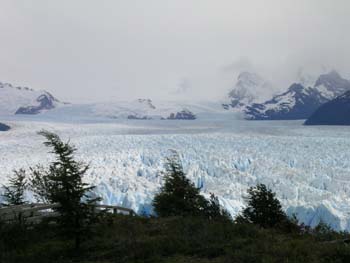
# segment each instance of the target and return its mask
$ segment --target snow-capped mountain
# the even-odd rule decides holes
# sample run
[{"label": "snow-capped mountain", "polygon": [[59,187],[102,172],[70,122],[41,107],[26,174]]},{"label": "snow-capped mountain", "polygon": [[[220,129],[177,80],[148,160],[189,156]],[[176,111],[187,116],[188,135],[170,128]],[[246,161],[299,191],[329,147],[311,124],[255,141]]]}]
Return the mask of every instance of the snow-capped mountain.
[{"label": "snow-capped mountain", "polygon": [[326,103],[318,108],[311,116],[311,117],[306,120],[305,125],[350,125],[350,91],[347,91],[342,95]]},{"label": "snow-capped mountain", "polygon": [[42,112],[48,110],[52,109],[61,104],[58,100],[49,93],[45,91],[38,91],[25,87],[16,87],[10,84],[0,82],[0,115],[26,114],[37,114]]},{"label": "snow-capped mountain", "polygon": [[317,80],[314,87],[321,93],[323,97],[327,98],[329,100],[333,99],[345,93],[345,92],[350,90],[350,81],[341,77],[339,73],[333,70],[329,73],[320,75],[320,76]]},{"label": "snow-capped mountain", "polygon": [[297,74],[296,79],[299,81],[295,81],[305,87],[313,87],[315,85],[316,81],[317,80],[319,75],[314,76],[316,75],[303,71],[301,68]]},{"label": "snow-capped mountain", "polygon": [[300,84],[293,84],[287,91],[281,94],[276,96],[269,100],[261,104],[254,104],[245,108],[246,119],[265,120],[283,120],[304,119],[311,115],[318,107],[327,101],[318,90],[310,87],[306,88]]},{"label": "snow-capped mountain", "polygon": [[330,73],[321,75],[316,81],[314,85],[305,86],[299,83],[292,84],[286,92],[275,96],[271,99],[263,103],[255,103],[247,107],[243,110],[247,119],[260,120],[282,120],[307,119],[319,107],[330,100],[350,89],[350,81],[343,78],[335,71],[331,71]]},{"label": "snow-capped mountain", "polygon": [[262,102],[267,99],[267,97],[272,89],[271,84],[256,73],[247,72],[243,72],[238,75],[237,81],[234,88],[230,91],[228,95],[230,102],[222,105],[227,109],[232,108],[236,110],[239,110],[253,103]]}]

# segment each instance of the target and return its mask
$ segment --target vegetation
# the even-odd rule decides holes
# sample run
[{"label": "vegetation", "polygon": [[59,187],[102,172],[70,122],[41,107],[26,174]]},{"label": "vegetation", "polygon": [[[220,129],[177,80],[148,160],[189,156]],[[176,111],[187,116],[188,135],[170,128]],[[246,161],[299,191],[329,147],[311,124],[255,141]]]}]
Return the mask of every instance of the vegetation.
[{"label": "vegetation", "polygon": [[276,198],[274,193],[263,184],[259,184],[256,186],[248,189],[247,206],[243,211],[237,218],[237,222],[243,222],[255,224],[265,228],[275,227],[284,223],[289,220],[283,209],[278,199]]},{"label": "vegetation", "polygon": [[81,239],[88,231],[89,225],[95,221],[95,216],[93,204],[99,199],[89,197],[89,194],[94,187],[82,182],[82,178],[88,169],[88,165],[75,161],[74,156],[76,149],[68,143],[63,142],[58,135],[45,131],[38,133],[42,135],[46,138],[45,145],[52,148],[52,153],[54,153],[56,158],[47,169],[40,166],[32,170],[33,175],[31,179],[31,188],[37,196],[37,198],[53,204],[57,203],[61,206],[55,208],[59,213],[58,222],[63,234],[75,237],[75,247],[80,248]]},{"label": "vegetation", "polygon": [[220,206],[218,198],[212,193],[209,201],[203,196],[200,193],[200,189],[196,188],[194,185],[186,176],[178,156],[175,152],[174,155],[168,158],[164,168],[166,169],[165,176],[165,181],[158,194],[154,197],[153,206],[158,217],[183,216],[197,216],[206,217],[210,219],[223,219],[230,220],[229,214],[223,209]]},{"label": "vegetation", "polygon": [[2,204],[5,206],[16,205],[20,205],[25,204],[24,193],[27,187],[26,173],[25,170],[21,169],[20,170],[16,170],[15,169],[14,174],[9,180],[9,185],[7,186],[3,186],[4,190],[5,190],[3,195],[2,195],[5,202]]},{"label": "vegetation", "polygon": [[[152,263],[161,262],[248,262],[293,262],[298,263],[309,262],[350,262],[350,247],[341,241],[348,236],[341,233],[329,232],[329,238],[333,241],[324,240],[322,235],[312,232],[303,234],[295,233],[286,233],[276,228],[262,228],[253,224],[234,224],[228,221],[221,221],[209,220],[202,217],[177,217],[155,218],[121,216],[111,216],[103,219],[100,223],[93,226],[94,235],[90,238],[83,242],[79,251],[72,249],[75,240],[57,235],[57,225],[38,225],[31,229],[24,230],[19,234],[17,229],[2,229],[0,235],[0,262],[6,263],[11,262],[21,263],[74,262],[99,262],[103,263],[120,262],[148,262]],[[16,231],[17,235],[12,235],[10,231]]]},{"label": "vegetation", "polygon": [[223,220],[232,221],[232,218],[228,212],[220,205],[218,197],[211,193],[209,201],[206,201],[206,205],[204,211],[204,215],[210,220]]},{"label": "vegetation", "polygon": [[205,198],[201,195],[199,191],[190,180],[186,177],[181,164],[177,155],[169,158],[165,166],[166,171],[164,177],[165,181],[159,193],[154,197],[153,206],[155,211],[158,216],[162,217],[177,216],[200,215],[204,209],[206,202]]}]

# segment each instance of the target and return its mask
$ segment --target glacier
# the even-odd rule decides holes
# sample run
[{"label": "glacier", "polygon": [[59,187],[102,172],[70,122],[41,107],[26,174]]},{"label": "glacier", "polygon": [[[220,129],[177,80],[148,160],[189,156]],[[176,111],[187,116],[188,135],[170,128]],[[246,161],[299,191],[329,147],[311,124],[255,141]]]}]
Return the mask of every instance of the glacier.
[{"label": "glacier", "polygon": [[[57,133],[65,140],[70,140],[77,148],[77,159],[90,164],[90,169],[83,180],[97,186],[95,193],[102,197],[104,204],[119,205],[131,208],[142,214],[152,213],[152,198],[162,185],[164,161],[170,150],[176,150],[179,154],[188,177],[192,180],[205,196],[214,193],[219,197],[220,202],[233,216],[237,215],[245,204],[246,189],[262,182],[274,191],[289,215],[295,214],[299,221],[314,227],[322,220],[338,230],[350,230],[350,127],[303,126],[301,121],[253,121],[235,120],[227,114],[205,119],[191,121],[163,120],[132,120],[66,121],[47,118],[15,116],[5,117],[1,120],[13,128],[9,131],[0,133],[0,185],[6,183],[13,170],[50,162],[53,157],[43,143],[43,138],[36,133],[44,128]],[[28,193],[29,199],[33,197]]]}]

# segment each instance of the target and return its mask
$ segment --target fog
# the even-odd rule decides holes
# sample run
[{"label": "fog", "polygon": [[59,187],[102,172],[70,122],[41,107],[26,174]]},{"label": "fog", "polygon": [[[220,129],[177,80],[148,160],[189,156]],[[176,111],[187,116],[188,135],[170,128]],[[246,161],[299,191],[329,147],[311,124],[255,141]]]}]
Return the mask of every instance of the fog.
[{"label": "fog", "polygon": [[335,68],[344,76],[350,78],[350,1],[346,0],[219,0],[129,0],[125,1],[113,0],[62,0],[58,1],[36,0],[2,0],[0,4],[0,81],[49,91],[62,100],[77,102],[133,99],[140,98],[206,100],[222,99],[234,84],[238,73],[243,70],[254,71],[266,78],[278,89],[286,89],[300,71],[316,74]]}]

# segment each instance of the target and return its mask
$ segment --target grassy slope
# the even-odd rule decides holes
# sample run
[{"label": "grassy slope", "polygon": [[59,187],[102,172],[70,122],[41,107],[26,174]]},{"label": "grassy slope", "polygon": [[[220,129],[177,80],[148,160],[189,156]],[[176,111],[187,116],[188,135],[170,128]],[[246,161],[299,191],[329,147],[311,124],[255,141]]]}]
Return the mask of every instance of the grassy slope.
[{"label": "grassy slope", "polygon": [[350,247],[342,243],[331,243],[326,240],[340,239],[344,237],[340,234],[322,234],[314,235],[286,234],[272,229],[268,230],[260,229],[253,225],[235,225],[231,223],[217,222],[209,222],[203,219],[193,218],[170,218],[162,219],[121,216],[112,216],[94,228],[92,235],[84,242],[82,250],[78,252],[71,249],[74,242],[57,237],[55,227],[45,225],[29,230],[23,231],[17,227],[10,231],[2,229],[0,235],[0,262],[34,262],[38,263],[43,262],[130,262],[299,262],[350,262]]}]

